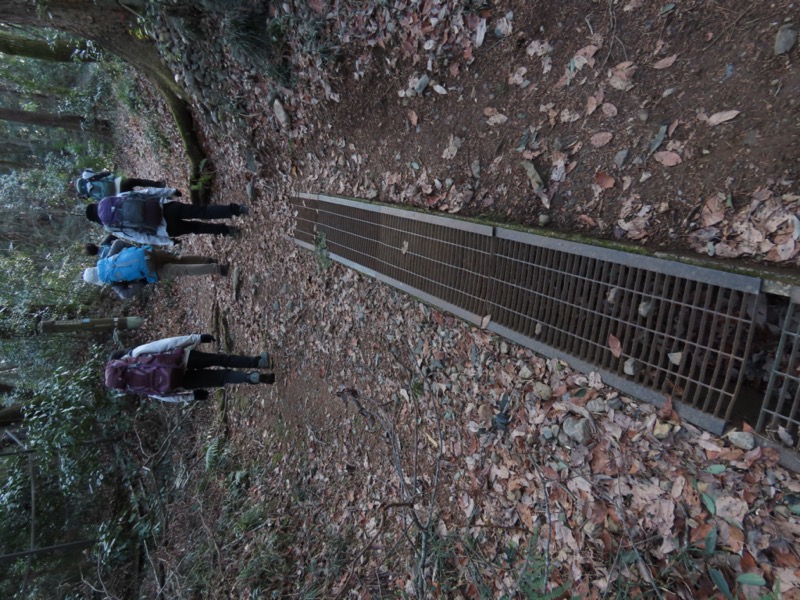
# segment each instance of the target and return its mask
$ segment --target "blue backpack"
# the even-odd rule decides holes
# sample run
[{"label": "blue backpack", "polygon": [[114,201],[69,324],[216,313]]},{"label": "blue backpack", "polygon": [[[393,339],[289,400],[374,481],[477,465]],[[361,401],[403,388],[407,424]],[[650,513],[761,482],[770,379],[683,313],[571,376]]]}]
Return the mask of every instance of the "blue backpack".
[{"label": "blue backpack", "polygon": [[81,197],[93,199],[99,201],[106,197],[115,195],[117,193],[116,184],[116,178],[113,174],[93,181],[81,177],[76,180],[76,191]]},{"label": "blue backpack", "polygon": [[101,259],[97,262],[98,276],[101,282],[107,284],[130,282],[146,279],[147,283],[154,283],[158,281],[158,275],[148,267],[146,251],[152,250],[150,246],[136,247],[126,248],[117,254]]}]

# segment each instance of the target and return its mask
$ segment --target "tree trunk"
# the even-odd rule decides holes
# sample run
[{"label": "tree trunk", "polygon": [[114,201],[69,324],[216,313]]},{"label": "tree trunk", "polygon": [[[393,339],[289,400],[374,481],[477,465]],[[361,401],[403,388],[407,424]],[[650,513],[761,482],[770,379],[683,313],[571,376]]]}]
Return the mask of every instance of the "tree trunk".
[{"label": "tree trunk", "polygon": [[73,43],[63,40],[57,41],[52,45],[45,41],[15,35],[8,32],[0,32],[0,52],[10,55],[59,62],[93,62],[97,59],[90,56],[85,58],[88,47],[86,43]]},{"label": "tree trunk", "polygon": [[62,115],[6,108],[0,108],[0,120],[18,122],[36,125],[44,127],[51,127],[83,132],[87,132],[102,135],[108,135],[110,128],[110,122],[103,120],[95,120],[94,124],[90,125],[87,119],[79,115]]},{"label": "tree trunk", "polygon": [[[4,407],[0,409],[0,427],[7,427],[12,425],[21,423],[24,417],[23,404],[15,404],[8,407]],[[14,386],[2,385],[11,389],[9,391],[3,393],[9,393],[14,390]]]},{"label": "tree trunk", "polygon": [[71,33],[94,41],[101,47],[125,60],[162,86],[181,96],[182,91],[166,68],[152,42],[135,34],[140,29],[135,19],[137,11],[145,4],[139,1],[118,2],[114,0],[48,0],[45,10],[39,12],[37,2],[30,0],[0,0],[0,22],[37,27],[50,27]]},{"label": "tree trunk", "polygon": [[180,130],[193,170],[193,179],[199,176],[202,155],[192,117],[183,91],[164,64],[153,42],[134,34],[140,30],[135,19],[137,10],[142,11],[147,3],[141,0],[48,0],[45,9],[40,11],[38,3],[33,0],[0,0],[0,22],[37,27],[50,27],[64,31],[92,40],[100,47],[121,58],[139,70],[155,84],[166,100]]}]

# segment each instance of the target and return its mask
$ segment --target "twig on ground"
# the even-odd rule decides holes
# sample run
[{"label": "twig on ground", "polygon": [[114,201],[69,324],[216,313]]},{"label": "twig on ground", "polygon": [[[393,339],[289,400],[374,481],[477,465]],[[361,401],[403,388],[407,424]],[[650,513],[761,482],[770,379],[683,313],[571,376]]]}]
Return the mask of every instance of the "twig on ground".
[{"label": "twig on ground", "polygon": [[210,539],[213,545],[216,555],[217,560],[217,564],[221,569],[223,564],[222,559],[222,555],[219,547],[213,533],[206,523],[203,514],[203,505],[201,500],[196,497],[196,500],[200,508],[198,512],[202,525]]},{"label": "twig on ground", "polygon": [[747,4],[747,6],[733,22],[727,27],[723,31],[719,36],[715,36],[703,49],[706,50],[715,44],[718,40],[724,36],[730,39],[730,35],[733,31],[740,20],[746,15],[755,7],[762,5],[759,3],[753,2]]},{"label": "twig on ground", "polygon": [[609,16],[609,27],[610,31],[609,40],[609,47],[604,60],[600,67],[599,71],[602,72],[609,60],[614,48],[615,41],[619,41],[616,35],[617,20],[614,8],[615,0],[608,0]]},{"label": "twig on ground", "polygon": [[388,521],[386,519],[382,519],[378,530],[375,534],[354,558],[352,561],[350,570],[349,570],[347,579],[343,583],[339,593],[335,596],[334,600],[340,600],[348,590],[348,585],[355,571],[355,566],[358,561],[372,546],[374,542],[384,531],[385,525]]}]

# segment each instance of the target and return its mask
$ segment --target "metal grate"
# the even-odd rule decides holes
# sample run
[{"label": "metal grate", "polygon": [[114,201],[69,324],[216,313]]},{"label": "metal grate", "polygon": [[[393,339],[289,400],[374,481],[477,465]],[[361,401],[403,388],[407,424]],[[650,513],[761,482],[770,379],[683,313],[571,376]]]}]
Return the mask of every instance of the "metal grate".
[{"label": "metal grate", "polygon": [[800,305],[794,297],[788,310],[769,380],[757,427],[757,431],[766,433],[782,444],[791,445],[794,450],[800,450]]},{"label": "metal grate", "polygon": [[298,243],[310,249],[316,236],[324,234],[331,257],[454,313],[495,332],[546,355],[564,359],[580,370],[599,372],[606,382],[629,394],[660,405],[668,395],[677,402],[684,417],[709,430],[721,433],[741,384],[753,330],[752,317],[762,280],[629,253],[422,213],[327,196],[300,194],[296,200],[297,223],[294,235]]}]

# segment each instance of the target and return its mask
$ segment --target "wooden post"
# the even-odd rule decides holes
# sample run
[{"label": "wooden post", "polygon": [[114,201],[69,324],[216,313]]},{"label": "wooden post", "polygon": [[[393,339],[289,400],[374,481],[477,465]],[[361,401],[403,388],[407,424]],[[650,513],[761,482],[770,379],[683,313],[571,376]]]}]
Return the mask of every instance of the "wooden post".
[{"label": "wooden post", "polygon": [[43,321],[41,324],[42,333],[60,333],[86,331],[97,331],[119,329],[135,329],[139,327],[143,324],[143,319],[139,317],[103,317],[99,318],[88,318],[72,320],[48,321]]}]

